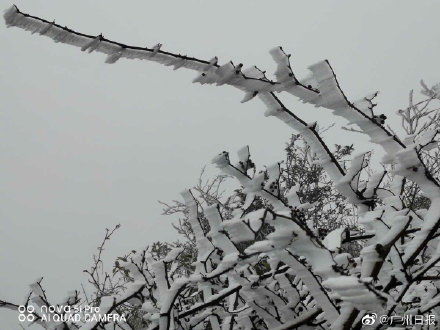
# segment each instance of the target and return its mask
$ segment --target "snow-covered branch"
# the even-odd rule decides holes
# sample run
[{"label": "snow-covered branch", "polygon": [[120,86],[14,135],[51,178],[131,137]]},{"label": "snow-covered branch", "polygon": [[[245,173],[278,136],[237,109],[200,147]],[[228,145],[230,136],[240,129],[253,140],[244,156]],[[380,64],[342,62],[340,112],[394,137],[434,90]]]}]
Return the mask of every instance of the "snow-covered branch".
[{"label": "snow-covered branch", "polygon": [[[223,174],[210,183],[182,193],[183,200],[172,205],[164,204],[168,214],[183,213],[184,219],[177,228],[190,243],[158,244],[128,254],[117,261],[114,274],[121,276],[122,281],[113,283],[110,275],[102,272],[101,255],[104,244],[113,232],[108,230],[88,273],[98,293],[92,301],[104,313],[137,316],[137,323],[152,329],[282,329],[309,327],[328,329],[349,329],[359,327],[366,312],[391,315],[439,313],[440,203],[438,132],[439,108],[434,105],[440,98],[439,85],[429,87],[422,81],[423,100],[415,101],[411,92],[408,109],[398,111],[405,134],[400,138],[385,122],[388,116],[376,113],[375,93],[353,102],[345,95],[331,65],[325,60],[310,66],[310,76],[300,80],[293,71],[289,56],[280,46],[269,51],[277,66],[274,80],[269,79],[264,71],[254,66],[244,69],[243,64],[219,63],[219,59],[204,60],[163,50],[161,43],[151,47],[136,47],[97,36],[83,34],[44,19],[26,14],[14,6],[4,13],[7,27],[17,27],[79,48],[84,52],[98,52],[107,55],[106,63],[112,64],[124,58],[153,61],[174,69],[185,68],[198,72],[194,83],[233,86],[244,92],[243,103],[258,98],[266,107],[265,116],[273,116],[291,127],[305,143],[300,158],[289,145],[290,164],[275,163],[258,171],[247,146],[238,151],[238,160],[234,163],[226,151],[213,158],[213,162]],[[349,163],[343,156],[350,156],[352,149],[339,146],[335,151],[326,143],[317,122],[308,123],[284,104],[279,93],[289,94],[321,111],[329,110],[350,123],[346,130],[367,135],[373,146],[380,146],[385,154],[380,165],[372,164],[369,152],[353,155]],[[35,282],[26,304],[49,305],[40,281]],[[92,323],[62,323],[67,328],[105,329],[107,325],[130,326],[130,322],[98,322]],[[224,200],[219,188],[226,176],[236,179],[239,187]],[[16,304],[0,301],[0,308],[18,308]],[[303,178],[312,172],[316,176],[308,181]],[[82,303],[77,299],[73,299],[73,305]],[[356,249],[346,247],[356,243]]]}]

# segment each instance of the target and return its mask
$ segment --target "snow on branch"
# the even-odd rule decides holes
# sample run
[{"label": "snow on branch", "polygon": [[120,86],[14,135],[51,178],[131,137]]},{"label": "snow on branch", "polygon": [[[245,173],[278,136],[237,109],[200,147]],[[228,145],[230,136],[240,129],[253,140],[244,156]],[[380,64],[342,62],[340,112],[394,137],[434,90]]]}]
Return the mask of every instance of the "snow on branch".
[{"label": "snow on branch", "polygon": [[[297,78],[292,68],[289,55],[279,46],[269,52],[276,63],[275,80],[269,79],[264,71],[254,66],[246,68],[231,61],[221,64],[217,57],[205,60],[167,51],[159,44],[149,47],[137,47],[109,40],[102,35],[94,36],[81,33],[47,20],[24,13],[14,6],[5,11],[4,18],[7,26],[20,28],[79,48],[84,52],[98,52],[107,55],[105,62],[111,64],[125,58],[153,61],[176,69],[185,68],[198,72],[194,83],[233,86],[244,92],[243,103],[258,98],[266,107],[265,116],[273,116],[286,124],[301,136],[305,143],[298,166],[286,166],[279,162],[257,171],[248,146],[239,150],[237,162],[232,162],[228,152],[223,152],[212,160],[222,173],[221,178],[233,177],[240,187],[223,203],[218,191],[222,178],[204,189],[202,185],[182,193],[183,202],[177,201],[177,208],[165,204],[169,212],[183,213],[186,221],[179,227],[189,242],[149,246],[119,258],[115,264],[114,273],[120,280],[114,283],[110,275],[102,273],[101,256],[103,245],[113,232],[108,231],[90,270],[86,271],[98,294],[86,302],[100,308],[100,312],[129,316],[129,321],[64,322],[48,325],[38,313],[34,320],[45,327],[58,326],[70,329],[106,329],[110,326],[124,328],[137,326],[149,329],[282,329],[299,328],[344,329],[360,328],[366,312],[391,316],[435,313],[440,316],[439,282],[440,276],[440,206],[439,107],[433,105],[440,100],[438,84],[430,87],[422,81],[423,100],[416,102],[411,91],[407,109],[397,111],[406,135],[400,138],[385,122],[388,116],[375,113],[377,92],[353,102],[349,101],[328,61],[324,60],[309,67],[310,75],[304,79]],[[345,130],[367,134],[372,144],[381,146],[385,152],[380,171],[371,166],[370,152],[354,155],[349,163],[340,155],[352,153],[338,145],[335,151],[325,143],[317,122],[307,123],[294,111],[287,108],[277,93],[284,92],[299,98],[303,103],[330,110],[356,127]],[[319,208],[304,187],[304,178],[292,172],[304,173],[306,165],[311,178],[308,183],[316,196],[322,196],[323,190],[339,197]],[[32,284],[25,305],[48,306],[49,302],[39,280]],[[327,228],[318,227],[310,220],[312,213],[327,224]],[[84,303],[77,294],[67,298],[73,307]],[[355,214],[359,222],[350,226],[349,221],[336,224],[334,218],[352,219]],[[20,305],[0,300],[0,308],[17,309]],[[325,184],[319,171],[325,172]]]}]

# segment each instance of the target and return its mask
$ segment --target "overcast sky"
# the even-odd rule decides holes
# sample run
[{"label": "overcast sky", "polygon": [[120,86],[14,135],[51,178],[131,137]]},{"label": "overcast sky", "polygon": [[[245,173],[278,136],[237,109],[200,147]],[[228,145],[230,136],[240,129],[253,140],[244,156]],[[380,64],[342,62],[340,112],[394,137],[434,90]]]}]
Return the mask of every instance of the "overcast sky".
[{"label": "overcast sky", "polygon": [[[220,151],[234,151],[248,143],[259,165],[274,163],[283,157],[283,147],[292,132],[279,121],[262,116],[264,106],[256,101],[240,104],[241,93],[229,87],[215,87],[190,84],[196,73],[182,70],[177,72],[153,63],[123,60],[113,65],[104,64],[104,54],[83,54],[77,49],[15,28],[7,29],[0,23],[0,108],[0,298],[22,303],[30,283],[42,275],[49,294],[57,303],[69,290],[76,289],[85,279],[81,271],[90,264],[91,256],[106,228],[119,223],[123,225],[110,245],[108,260],[131,249],[141,247],[155,240],[170,240],[176,237],[169,218],[162,216],[158,200],[168,201],[179,198],[179,192],[195,183],[202,166]],[[353,100],[376,90],[380,90],[379,111],[388,115],[406,104],[408,93],[423,77],[430,86],[440,80],[438,67],[440,48],[438,16],[440,1],[255,1],[154,1],[138,0],[126,1],[92,0],[84,1],[14,0],[21,10],[89,34],[103,33],[107,38],[133,45],[150,46],[162,41],[164,49],[207,59],[217,55],[222,63],[231,60],[273,71],[274,65],[268,52],[270,48],[280,45],[293,54],[292,61],[297,72],[304,76],[309,65],[326,58],[330,60],[347,95]],[[284,98],[293,110],[309,121],[318,120],[323,126],[334,121],[327,111],[301,104]],[[365,139],[334,129],[325,137],[329,143],[354,143],[359,151],[368,148]],[[0,310],[0,329],[18,329],[15,314]],[[8,1],[0,0],[1,9],[6,9],[12,4]]]}]

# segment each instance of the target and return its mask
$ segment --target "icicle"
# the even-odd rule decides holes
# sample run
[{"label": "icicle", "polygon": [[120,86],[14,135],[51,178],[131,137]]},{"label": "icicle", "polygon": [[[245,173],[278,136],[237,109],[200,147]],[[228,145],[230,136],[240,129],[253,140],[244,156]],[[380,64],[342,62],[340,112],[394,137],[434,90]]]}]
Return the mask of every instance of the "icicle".
[{"label": "icicle", "polygon": [[116,62],[120,59],[123,54],[123,50],[121,50],[109,55],[108,55],[105,61],[105,63],[110,64],[112,64]]},{"label": "icicle", "polygon": [[245,93],[245,95],[243,99],[242,98],[241,103],[243,103],[247,102],[255,97],[258,93],[258,91],[253,91],[255,92],[249,92]]},{"label": "icicle", "polygon": [[275,71],[275,75],[279,83],[285,83],[293,81],[297,81],[290,67],[290,63],[289,59],[291,54],[286,54],[282,48],[283,47],[276,47],[269,51],[269,52],[274,60],[277,64],[277,70]]},{"label": "icicle", "polygon": [[59,43],[59,42],[63,42],[65,40],[69,33],[66,29],[67,29],[67,26],[64,30],[63,28],[60,33],[59,33],[53,38],[54,42]]},{"label": "icicle", "polygon": [[208,71],[217,65],[218,61],[218,57],[216,56],[214,57],[210,60],[209,64],[207,64],[205,69],[204,70],[204,71]]},{"label": "icicle", "polygon": [[157,54],[160,50],[160,48],[163,46],[161,45],[163,44],[159,43],[155,45],[152,50],[153,52],[153,56]]},{"label": "icicle", "polygon": [[19,14],[19,12],[16,6],[14,5],[5,11],[3,16],[5,20],[7,27],[10,27],[14,25],[14,21],[15,19]]},{"label": "icicle", "polygon": [[[243,66],[243,64],[241,63],[234,68],[234,71],[231,77],[225,81],[225,83],[230,84],[235,84],[241,82],[239,81],[244,79],[243,76],[243,75],[241,70]],[[252,87],[248,89],[255,90],[258,88],[254,88]]]},{"label": "icicle", "polygon": [[246,145],[238,150],[237,153],[240,162],[247,163],[250,158],[250,150],[248,145]]},{"label": "icicle", "polygon": [[229,159],[229,155],[228,153],[224,151],[212,159],[211,163],[216,165],[218,168],[222,168],[226,167],[230,164]]},{"label": "icicle", "polygon": [[100,35],[86,43],[85,45],[81,47],[81,51],[86,51],[87,49],[89,53],[90,53],[97,49],[102,39],[102,34],[100,34]]},{"label": "icicle", "polygon": [[236,70],[232,62],[230,62],[220,67],[216,70],[216,74],[220,77],[219,78],[217,82],[217,85],[222,85],[228,82],[234,75],[236,71]]},{"label": "icicle", "polygon": [[44,292],[41,287],[39,283],[41,282],[42,278],[38,278],[34,283],[30,284],[30,287],[33,293],[37,296],[43,297],[45,296]]},{"label": "icicle", "polygon": [[36,26],[38,27],[34,27],[36,28],[32,31],[31,32],[32,35],[39,32],[40,30],[40,26]]},{"label": "icicle", "polygon": [[226,75],[227,74],[231,73],[233,71],[234,67],[232,62],[229,62],[223,65],[218,68],[217,67],[216,74],[219,75],[221,77]]},{"label": "icicle", "polygon": [[180,68],[185,65],[186,61],[184,58],[178,57],[174,57],[176,58],[171,58],[171,60],[167,63],[163,65],[168,66],[173,66],[173,70],[176,70]]},{"label": "icicle", "polygon": [[52,21],[54,22],[48,24],[40,31],[39,32],[40,35],[45,35],[52,27],[55,23],[55,21]]},{"label": "icicle", "polygon": [[196,83],[204,84],[206,79],[206,73],[203,73],[199,75],[191,82]]},{"label": "icicle", "polygon": [[265,72],[259,69],[255,66],[253,66],[243,70],[243,73],[246,77],[258,79],[264,79],[265,77]]},{"label": "icicle", "polygon": [[315,129],[317,126],[317,122],[315,121],[313,122],[311,122],[307,124],[307,127],[311,129]]}]

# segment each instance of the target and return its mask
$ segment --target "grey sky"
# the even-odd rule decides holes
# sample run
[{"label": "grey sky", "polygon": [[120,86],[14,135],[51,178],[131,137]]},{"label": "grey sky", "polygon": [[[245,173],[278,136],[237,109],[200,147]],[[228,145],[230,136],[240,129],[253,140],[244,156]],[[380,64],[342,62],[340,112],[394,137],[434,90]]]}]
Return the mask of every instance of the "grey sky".
[{"label": "grey sky", "polygon": [[[87,55],[72,47],[16,29],[6,29],[2,21],[0,28],[0,87],[1,109],[0,134],[0,297],[21,302],[27,291],[27,285],[42,275],[50,294],[56,301],[85,280],[82,273],[106,227],[120,222],[124,225],[112,242],[108,260],[130,249],[145,245],[154,240],[176,238],[169,219],[160,215],[161,209],[157,201],[178,198],[181,190],[194,184],[202,167],[217,153],[227,149],[233,152],[248,143],[259,165],[272,163],[282,158],[284,143],[292,132],[278,121],[263,117],[263,106],[257,100],[240,105],[242,94],[228,87],[209,87],[191,84],[194,73],[182,70],[175,72],[154,63],[123,60],[113,65],[106,65],[102,54]],[[231,60],[249,65],[255,64],[271,73],[274,68],[268,49],[280,45],[293,54],[291,61],[299,74],[307,74],[307,66],[325,58],[329,59],[347,95],[353,100],[378,89],[381,93],[378,101],[380,111],[389,114],[406,103],[410,88],[419,89],[418,82],[423,77],[429,85],[439,81],[438,66],[440,48],[438,16],[440,1],[195,1],[147,1],[113,2],[106,0],[83,1],[15,0],[20,9],[85,33],[96,34],[103,33],[107,38],[135,45],[152,45],[162,41],[164,49],[208,59],[217,54],[222,63]],[[317,120],[324,125],[334,121],[326,110],[312,108],[292,100],[287,104],[309,121]],[[343,134],[334,129],[326,137],[330,143],[356,143],[359,149],[365,148],[365,141],[354,134]],[[18,329],[14,313],[0,311],[0,329]],[[0,0],[0,8],[5,9],[11,5],[10,1]]]}]

